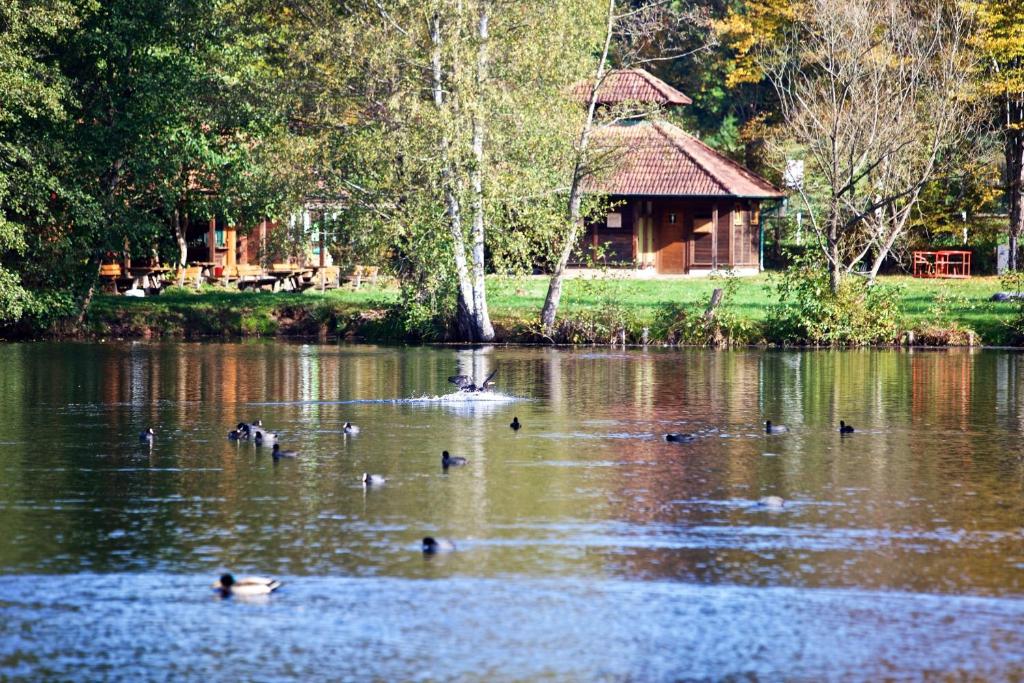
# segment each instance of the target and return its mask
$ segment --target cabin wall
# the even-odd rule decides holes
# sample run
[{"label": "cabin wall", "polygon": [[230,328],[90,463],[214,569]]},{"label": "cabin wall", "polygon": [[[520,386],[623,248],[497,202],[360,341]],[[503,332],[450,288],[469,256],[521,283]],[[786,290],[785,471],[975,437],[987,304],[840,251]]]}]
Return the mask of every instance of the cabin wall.
[{"label": "cabin wall", "polygon": [[595,253],[600,245],[604,248],[605,263],[655,269],[660,273],[678,273],[735,267],[750,268],[759,266],[760,236],[760,219],[759,202],[750,200],[659,197],[612,198],[613,208],[602,220],[588,224],[581,246],[573,260],[577,265],[586,262],[584,256]]}]

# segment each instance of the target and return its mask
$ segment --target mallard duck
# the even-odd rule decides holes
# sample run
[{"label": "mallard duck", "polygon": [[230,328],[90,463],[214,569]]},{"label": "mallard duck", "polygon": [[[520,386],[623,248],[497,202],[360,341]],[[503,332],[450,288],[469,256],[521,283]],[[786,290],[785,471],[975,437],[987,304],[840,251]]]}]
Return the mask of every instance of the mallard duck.
[{"label": "mallard duck", "polygon": [[422,543],[422,550],[424,554],[433,554],[443,552],[455,551],[455,545],[451,541],[444,539],[437,539],[428,536],[423,538]]},{"label": "mallard duck", "polygon": [[358,426],[354,425],[350,422],[346,422],[343,427],[343,432],[350,435],[353,434],[357,434],[361,431]]},{"label": "mallard duck", "polygon": [[784,425],[773,425],[771,421],[769,420],[765,422],[765,434],[780,434],[789,432],[789,428]]},{"label": "mallard duck", "polygon": [[839,432],[842,434],[850,434],[855,431],[853,426],[847,424],[841,420],[840,425]]},{"label": "mallard duck", "polygon": [[518,431],[522,426],[519,421],[517,416],[515,416],[509,426],[512,430]]},{"label": "mallard duck", "polygon": [[272,455],[275,460],[282,458],[295,458],[300,454],[296,451],[292,450],[281,450],[280,445],[276,443],[273,446]]},{"label": "mallard duck", "polygon": [[231,573],[225,573],[211,586],[220,593],[222,597],[229,597],[233,595],[244,596],[252,596],[269,594],[281,586],[281,582],[275,579],[262,577],[246,577],[236,580]]},{"label": "mallard duck", "polygon": [[777,509],[783,507],[785,503],[784,498],[777,496],[769,496],[761,498],[758,502],[758,506]]},{"label": "mallard duck", "polygon": [[686,433],[669,433],[665,435],[665,439],[667,442],[682,443],[689,443],[695,441],[697,437],[695,435]]},{"label": "mallard duck", "polygon": [[139,433],[139,440],[145,442],[152,442],[155,437],[155,431],[151,427]]},{"label": "mallard duck", "polygon": [[451,466],[461,466],[466,465],[468,461],[466,458],[458,456],[450,456],[449,451],[443,451],[442,456],[442,467],[446,469]]},{"label": "mallard duck", "polygon": [[372,475],[364,472],[362,476],[362,483],[366,486],[377,486],[384,485],[387,480],[385,477],[379,475],[373,474]]}]

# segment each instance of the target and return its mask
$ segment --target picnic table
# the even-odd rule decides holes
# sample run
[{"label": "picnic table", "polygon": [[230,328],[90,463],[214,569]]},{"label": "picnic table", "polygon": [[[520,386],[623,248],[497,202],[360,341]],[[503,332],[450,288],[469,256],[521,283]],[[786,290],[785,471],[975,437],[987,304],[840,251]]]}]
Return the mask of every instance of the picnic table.
[{"label": "picnic table", "polygon": [[313,285],[312,281],[316,268],[283,263],[274,263],[268,273],[271,277],[275,278],[276,282],[273,287],[273,291],[302,291]]},{"label": "picnic table", "polygon": [[166,266],[159,265],[155,266],[149,266],[133,267],[129,270],[132,280],[132,289],[140,289],[146,291],[152,291],[159,292],[164,285],[165,280],[168,274],[175,271],[171,268]]},{"label": "picnic table", "polygon": [[971,274],[971,252],[966,250],[938,250],[934,251],[913,251],[913,276],[923,278],[969,278]]}]

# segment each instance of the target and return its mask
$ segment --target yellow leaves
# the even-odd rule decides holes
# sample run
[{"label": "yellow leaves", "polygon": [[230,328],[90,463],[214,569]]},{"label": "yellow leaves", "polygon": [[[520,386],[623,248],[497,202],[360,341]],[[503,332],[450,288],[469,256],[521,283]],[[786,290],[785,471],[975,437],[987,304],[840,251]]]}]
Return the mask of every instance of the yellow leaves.
[{"label": "yellow leaves", "polygon": [[767,42],[773,42],[799,17],[804,0],[747,0],[740,7],[730,9],[725,18],[714,22],[713,27],[723,42],[730,47],[735,55],[725,83],[731,87],[744,83],[756,83],[763,79],[763,73],[757,62],[756,47]]}]

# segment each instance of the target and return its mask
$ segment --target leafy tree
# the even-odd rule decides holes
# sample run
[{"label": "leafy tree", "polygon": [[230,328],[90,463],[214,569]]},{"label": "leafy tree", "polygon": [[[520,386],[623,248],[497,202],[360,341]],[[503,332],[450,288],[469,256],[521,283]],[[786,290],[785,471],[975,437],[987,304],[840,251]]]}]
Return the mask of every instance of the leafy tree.
[{"label": "leafy tree", "polygon": [[52,195],[61,189],[60,179],[55,176],[48,161],[55,142],[47,134],[68,117],[64,107],[69,87],[62,75],[46,58],[61,41],[64,33],[75,26],[79,19],[78,9],[70,2],[35,0],[8,0],[0,4],[0,324],[9,324],[20,319],[26,310],[36,307],[36,298],[25,286],[21,274],[25,261],[30,260],[28,232],[33,226],[47,223],[53,219]]},{"label": "leafy tree", "polygon": [[820,246],[829,264],[831,291],[838,294],[842,277],[870,256],[869,277],[872,281],[886,257],[908,228],[921,192],[976,128],[976,120],[965,96],[975,59],[965,44],[966,29],[962,14],[938,4],[918,13],[896,0],[808,0],[807,13],[801,16],[790,35],[763,63],[778,91],[786,124],[787,143],[807,157],[807,181],[800,191]]},{"label": "leafy tree", "polygon": [[993,104],[992,112],[996,127],[1002,136],[1005,167],[1004,184],[1009,212],[1008,236],[1011,270],[1019,269],[1018,241],[1024,228],[1024,4],[1016,0],[987,0],[983,2],[965,2],[976,18],[976,30],[973,36],[973,44],[985,57],[982,63],[984,74],[978,84],[979,93]]},{"label": "leafy tree", "polygon": [[594,35],[595,2],[546,0],[528,4],[494,0],[413,2],[409,0],[341,5],[325,0],[310,0],[290,6],[286,25],[296,38],[291,68],[304,75],[301,118],[322,142],[317,172],[326,193],[346,195],[346,206],[337,224],[343,239],[380,258],[387,258],[402,283],[406,316],[412,325],[450,314],[462,340],[492,339],[483,274],[495,264],[508,269],[521,269],[549,257],[554,236],[564,225],[559,198],[572,161],[572,132],[581,113],[568,96],[569,86],[584,75]]}]

